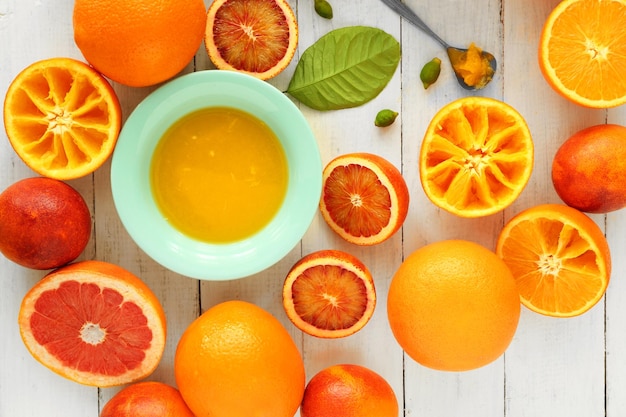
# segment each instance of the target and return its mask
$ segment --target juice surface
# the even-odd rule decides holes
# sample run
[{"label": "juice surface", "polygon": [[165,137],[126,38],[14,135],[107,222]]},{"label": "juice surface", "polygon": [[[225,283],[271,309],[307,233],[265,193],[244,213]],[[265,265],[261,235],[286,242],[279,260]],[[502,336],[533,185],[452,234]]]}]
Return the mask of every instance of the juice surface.
[{"label": "juice surface", "polygon": [[211,107],[201,109],[183,117],[167,130],[156,147],[151,164],[151,184],[154,197],[165,218],[182,233],[199,240],[212,243],[227,243],[247,238],[265,227],[278,211],[286,194],[288,179],[288,169],[285,153],[276,135],[264,122],[252,115],[237,109],[224,107]]}]

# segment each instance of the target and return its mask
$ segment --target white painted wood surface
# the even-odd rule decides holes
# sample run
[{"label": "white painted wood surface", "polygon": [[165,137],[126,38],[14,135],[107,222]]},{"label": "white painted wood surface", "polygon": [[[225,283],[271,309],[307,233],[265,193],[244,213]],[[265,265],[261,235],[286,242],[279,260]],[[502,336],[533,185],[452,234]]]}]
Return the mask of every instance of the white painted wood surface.
[{"label": "white painted wood surface", "polygon": [[[570,134],[589,125],[610,122],[626,125],[626,109],[590,110],[573,105],[556,95],[543,80],[537,65],[536,51],[542,23],[557,0],[406,0],[433,28],[453,45],[466,46],[472,41],[495,54],[500,65],[494,81],[478,94],[507,101],[527,119],[536,145],[536,160],[530,183],[515,204],[502,213],[477,220],[461,219],[435,208],[426,198],[419,183],[417,158],[420,142],[429,120],[442,105],[470,93],[457,86],[446,60],[439,82],[425,92],[418,77],[422,65],[435,56],[446,58],[438,44],[394,14],[378,0],[332,1],[336,17],[326,21],[313,12],[313,0],[291,0],[300,28],[299,54],[329,30],[350,25],[367,25],[382,28],[401,41],[403,55],[400,67],[386,89],[373,101],[355,109],[322,113],[301,106],[318,140],[324,162],[341,153],[364,150],[384,156],[402,170],[411,192],[410,212],[402,231],[380,246],[361,248],[339,240],[317,215],[301,243],[280,263],[256,276],[228,282],[202,282],[171,273],[152,261],[132,242],[119,221],[111,197],[108,163],[93,175],[69,182],[83,194],[93,214],[94,232],[90,244],[79,259],[99,259],[119,264],[143,278],[159,297],[167,313],[169,329],[167,348],[161,365],[149,379],[174,384],[173,355],[180,333],[200,312],[221,301],[231,299],[249,300],[272,312],[285,325],[302,351],[309,378],[326,366],[338,363],[356,363],[369,367],[386,378],[395,390],[403,416],[526,417],[625,417],[626,413],[626,283],[622,282],[626,267],[626,210],[593,217],[606,232],[613,254],[613,276],[606,297],[586,315],[571,319],[550,319],[523,309],[518,331],[505,356],[479,370],[457,373],[434,371],[420,366],[405,355],[392,337],[386,318],[386,294],[391,277],[405,256],[425,244],[448,238],[469,239],[493,249],[498,232],[506,220],[522,209],[544,202],[559,202],[550,182],[550,163],[557,148]],[[321,340],[302,334],[289,323],[280,304],[282,281],[290,266],[308,252],[326,248],[340,248],[360,257],[374,273],[379,302],[373,319],[360,333],[340,340]],[[21,342],[16,318],[23,295],[44,273],[19,267],[0,256],[0,417],[56,416],[71,417],[96,417],[106,401],[120,388],[101,389],[82,386],[55,375],[32,358]],[[72,0],[0,0],[0,91],[2,95],[19,71],[34,61],[55,56],[82,58],[72,39]],[[33,174],[13,152],[2,129],[0,133],[0,189]],[[116,86],[126,116],[153,89]],[[401,115],[393,126],[381,130],[372,124],[377,111],[383,108],[397,109]],[[202,46],[187,71],[210,69],[211,65]],[[295,60],[284,73],[270,82],[285,90],[295,66]]]}]

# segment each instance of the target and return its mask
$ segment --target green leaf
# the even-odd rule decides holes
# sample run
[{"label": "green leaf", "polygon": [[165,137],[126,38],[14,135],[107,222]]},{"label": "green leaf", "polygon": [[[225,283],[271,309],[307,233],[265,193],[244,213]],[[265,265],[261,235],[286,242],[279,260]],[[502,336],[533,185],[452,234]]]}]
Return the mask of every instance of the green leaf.
[{"label": "green leaf", "polygon": [[385,87],[393,76],[400,60],[400,44],[394,37],[379,29],[365,26],[351,26],[334,30],[323,36],[302,54],[286,92],[307,106],[317,110],[334,110],[359,106],[375,98]]}]

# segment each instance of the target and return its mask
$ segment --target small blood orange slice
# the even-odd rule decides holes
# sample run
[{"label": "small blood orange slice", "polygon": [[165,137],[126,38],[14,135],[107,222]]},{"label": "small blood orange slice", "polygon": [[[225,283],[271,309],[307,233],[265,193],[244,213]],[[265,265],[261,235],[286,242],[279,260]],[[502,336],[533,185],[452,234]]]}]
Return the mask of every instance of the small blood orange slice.
[{"label": "small blood orange slice", "polygon": [[7,136],[13,148],[26,165],[41,175],[62,180],[75,179],[91,173],[101,166],[113,152],[121,127],[121,110],[119,101],[112,87],[102,75],[85,63],[69,58],[60,57],[35,62],[19,73],[8,88],[4,103],[4,122]]},{"label": "small blood orange slice", "polygon": [[18,318],[22,339],[33,357],[57,374],[84,385],[104,387],[123,385],[143,378],[152,373],[160,361],[164,350],[166,334],[166,325],[164,312],[157,298],[139,278],[119,266],[101,261],[82,261],[62,267],[49,273],[28,292],[22,302]]},{"label": "small blood orange slice", "polygon": [[274,77],[286,68],[294,56],[298,41],[298,27],[294,12],[285,0],[215,0],[208,9],[205,39],[205,46],[210,59],[218,69],[240,71],[264,80]]},{"label": "small blood orange slice", "polygon": [[351,153],[336,157],[323,170],[323,186],[320,207],[321,214],[331,228],[348,242],[360,245],[372,245],[380,243],[391,237],[402,225],[408,212],[409,202],[409,194],[407,185],[400,171],[387,160],[377,155],[366,153]]},{"label": "small blood orange slice", "polygon": [[305,256],[296,263],[288,273],[283,286],[283,305],[287,315],[296,327],[308,334],[322,338],[339,338],[353,334],[365,326],[372,316],[376,305],[376,295],[373,278],[366,266],[358,259],[352,255],[338,250],[321,250]]}]

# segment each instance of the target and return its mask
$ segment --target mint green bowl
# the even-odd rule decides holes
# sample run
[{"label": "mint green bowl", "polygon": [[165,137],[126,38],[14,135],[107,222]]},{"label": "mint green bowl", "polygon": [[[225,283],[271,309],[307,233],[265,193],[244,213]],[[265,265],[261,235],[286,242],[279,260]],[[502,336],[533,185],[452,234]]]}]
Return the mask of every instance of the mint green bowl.
[{"label": "mint green bowl", "polygon": [[[188,277],[205,280],[229,280],[249,276],[264,270],[278,262],[293,249],[309,228],[318,207],[321,192],[322,174],[321,158],[316,140],[304,116],[289,98],[269,83],[241,73],[217,70],[205,70],[181,76],[161,86],[142,101],[125,122],[112,157],[111,172],[111,184],[114,203],[122,223],[131,237],[146,254],[167,269]],[[210,106],[225,106],[237,108],[252,114],[266,123],[280,139],[287,158],[289,177],[286,196],[279,211],[266,227],[247,239],[228,244],[212,244],[193,239],[175,229],[164,218],[153,197],[150,182],[150,169],[153,152],[164,132],[175,122],[190,112]]]}]

